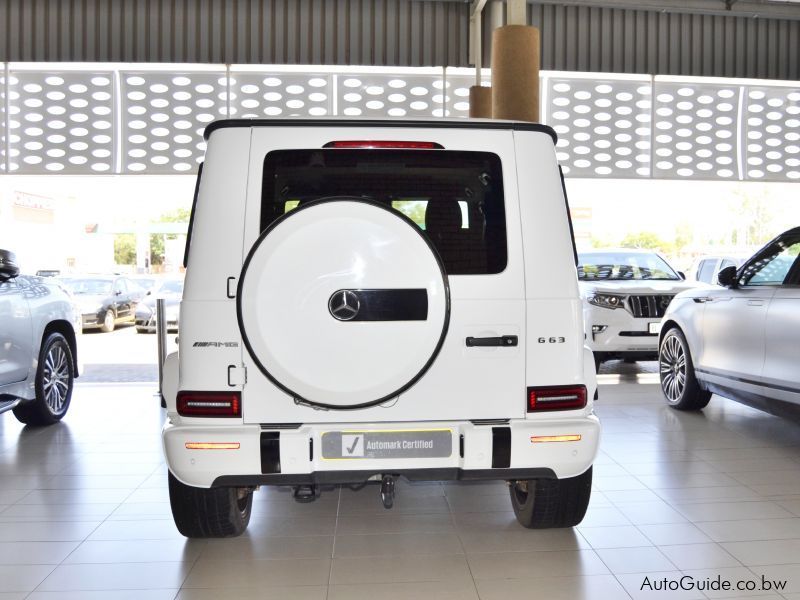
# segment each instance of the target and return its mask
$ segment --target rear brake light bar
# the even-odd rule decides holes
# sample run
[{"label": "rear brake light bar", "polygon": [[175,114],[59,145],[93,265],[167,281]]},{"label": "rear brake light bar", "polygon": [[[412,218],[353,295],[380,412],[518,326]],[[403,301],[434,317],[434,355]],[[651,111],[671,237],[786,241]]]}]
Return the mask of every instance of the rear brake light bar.
[{"label": "rear brake light bar", "polygon": [[558,410],[567,410],[580,409],[585,407],[587,403],[587,394],[585,386],[556,386],[552,387],[529,387],[527,390],[527,412],[536,412]]},{"label": "rear brake light bar", "polygon": [[365,148],[370,149],[443,149],[442,145],[434,142],[412,141],[362,140],[347,140],[343,141],[332,141],[325,144],[323,148],[361,149]]},{"label": "rear brake light bar", "polygon": [[238,450],[240,447],[240,442],[185,442],[185,449],[196,450]]},{"label": "rear brake light bar", "polygon": [[241,417],[241,399],[240,392],[214,392],[180,391],[177,397],[177,409],[179,415],[194,417]]}]

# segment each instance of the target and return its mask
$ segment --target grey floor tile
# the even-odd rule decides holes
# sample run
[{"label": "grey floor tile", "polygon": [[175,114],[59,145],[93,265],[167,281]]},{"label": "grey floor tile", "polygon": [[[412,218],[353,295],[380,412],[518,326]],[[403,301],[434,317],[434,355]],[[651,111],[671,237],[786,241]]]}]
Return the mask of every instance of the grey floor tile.
[{"label": "grey floor tile", "polygon": [[331,568],[329,559],[298,559],[221,561],[200,559],[194,564],[184,584],[184,588],[219,588],[223,589],[238,588],[260,589],[275,586],[312,586],[327,585]]},{"label": "grey floor tile", "polygon": [[701,522],[696,525],[713,540],[719,542],[792,539],[800,539],[800,518],[796,517],[788,519],[753,519],[730,521]]},{"label": "grey floor tile", "polygon": [[179,588],[190,569],[189,563],[175,562],[177,563],[128,563],[106,564],[65,564],[57,567],[38,587],[36,591],[77,591],[171,589]]},{"label": "grey floor tile", "polygon": [[[288,537],[268,536],[254,537],[246,534],[237,538],[208,540],[201,550],[201,556],[203,560],[252,560],[275,559],[326,559],[332,557],[334,536],[308,536]],[[337,538],[337,551],[339,542]]]},{"label": "grey floor tile", "polygon": [[79,547],[80,542],[76,541],[61,542],[49,541],[30,542],[26,541],[0,542],[0,565],[59,565],[75,548]]},{"label": "grey floor tile", "polygon": [[27,596],[26,600],[173,600],[178,593],[179,589],[138,590],[113,590],[91,591],[84,590],[68,592],[60,591],[50,592],[36,591]]},{"label": "grey floor tile", "polygon": [[472,580],[466,557],[462,555],[444,555],[442,556],[412,556],[337,558],[333,560],[331,572],[331,584],[399,583],[421,581],[445,581],[464,582]]},{"label": "grey floor tile", "polygon": [[596,551],[599,557],[612,573],[618,574],[637,573],[647,573],[661,571],[670,571],[677,567],[656,547],[635,547],[633,548],[614,548],[600,549]]},{"label": "grey floor tile", "polygon": [[207,589],[194,589],[184,588],[176,595],[175,600],[304,600],[326,600],[328,588],[325,584],[318,586],[270,586],[257,589],[243,589],[239,588],[221,589],[217,588]]},{"label": "grey floor tile", "polygon": [[800,539],[786,539],[782,540],[768,540],[720,543],[722,547],[743,564],[747,566],[761,566],[800,563]]},{"label": "grey floor tile", "polygon": [[65,559],[64,564],[89,563],[191,562],[195,561],[199,556],[206,543],[205,541],[188,540],[184,538],[179,540],[167,539],[152,540],[84,541]]},{"label": "grey floor tile", "polygon": [[670,545],[682,543],[702,543],[711,542],[711,539],[696,526],[690,523],[679,523],[675,524],[659,524],[639,525],[638,528],[653,544],[658,546],[665,545]]},{"label": "grey floor tile", "polygon": [[[382,583],[377,593],[382,600],[407,600],[411,598],[446,600],[478,600],[477,591],[473,581],[450,581],[387,583]],[[376,596],[376,585],[370,584],[352,584],[332,585],[326,600],[374,600]]]},{"label": "grey floor tile", "polygon": [[790,518],[794,516],[791,512],[783,508],[774,502],[764,501],[755,501],[733,502],[716,501],[707,503],[680,503],[675,505],[676,509],[688,518],[695,522],[704,521],[724,521],[750,519]]},{"label": "grey floor tile", "polygon": [[0,592],[29,592],[33,590],[56,568],[52,565],[16,565],[0,565]]},{"label": "grey floor tile", "polygon": [[652,545],[651,541],[635,526],[630,525],[628,526],[592,527],[578,527],[579,532],[589,543],[594,549],[605,548],[615,548],[638,547],[648,546]]},{"label": "grey floor tile", "polygon": [[399,514],[385,513],[378,515],[351,516],[339,517],[336,526],[337,534],[399,533],[410,532],[454,532],[453,518],[448,514]]},{"label": "grey floor tile", "polygon": [[422,555],[452,555],[464,553],[460,539],[455,533],[396,533],[392,534],[345,534],[336,536],[335,549],[335,558],[341,558],[393,556]]},{"label": "grey floor tile", "polygon": [[539,597],[551,600],[630,600],[630,597],[614,576],[608,575],[595,575],[591,576],[545,577],[522,579],[496,580],[476,580],[476,584],[481,600],[507,600],[511,598],[524,598]]},{"label": "grey floor tile", "polygon": [[741,563],[721,546],[714,543],[666,545],[659,546],[660,551],[679,569],[683,570],[692,569],[709,569],[741,566]]},{"label": "grey floor tile", "polygon": [[589,550],[577,551],[550,551],[479,553],[468,554],[468,562],[474,580],[509,579],[522,579],[534,577],[599,575],[611,573],[607,567],[595,551]]}]

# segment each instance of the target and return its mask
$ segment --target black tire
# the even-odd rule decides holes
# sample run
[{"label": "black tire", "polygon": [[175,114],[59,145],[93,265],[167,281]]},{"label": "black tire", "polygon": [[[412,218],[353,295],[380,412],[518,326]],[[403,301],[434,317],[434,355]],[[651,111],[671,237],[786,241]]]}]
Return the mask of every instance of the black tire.
[{"label": "black tire", "polygon": [[592,466],[586,472],[575,477],[560,479],[539,479],[519,481],[511,481],[509,488],[513,510],[519,522],[526,528],[539,529],[574,527],[582,521],[587,510],[591,494]]},{"label": "black tire", "polygon": [[627,357],[623,359],[625,364],[635,364],[637,361],[637,359],[632,357]]},{"label": "black tire", "polygon": [[106,333],[113,332],[116,324],[115,321],[116,318],[114,314],[113,309],[109,308],[104,316],[104,320],[100,327],[101,331]]},{"label": "black tire", "polygon": [[15,417],[24,424],[34,426],[42,426],[51,425],[61,420],[68,410],[74,385],[74,363],[71,349],[65,337],[59,333],[52,333],[46,336],[40,349],[35,380],[35,400],[25,401],[13,409]]},{"label": "black tire", "polygon": [[712,393],[701,387],[696,378],[690,351],[686,338],[679,328],[673,327],[664,334],[659,349],[659,369],[661,388],[663,394],[668,404],[673,408],[686,411],[703,409],[709,403]]},{"label": "black tire", "polygon": [[241,488],[197,488],[183,484],[169,472],[168,476],[170,503],[174,521],[181,534],[189,538],[213,538],[232,537],[240,535],[246,530],[251,516],[253,495],[252,490]]}]

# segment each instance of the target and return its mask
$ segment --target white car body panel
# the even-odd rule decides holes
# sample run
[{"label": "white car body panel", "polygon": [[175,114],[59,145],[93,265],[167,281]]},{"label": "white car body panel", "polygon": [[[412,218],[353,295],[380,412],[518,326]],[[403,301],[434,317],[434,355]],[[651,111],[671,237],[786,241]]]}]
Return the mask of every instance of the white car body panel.
[{"label": "white car body panel", "polygon": [[[787,409],[781,405],[800,405],[800,343],[800,287],[795,282],[781,285],[737,285],[733,287],[716,286],[696,289],[681,294],[674,299],[664,318],[662,333],[672,327],[680,328],[688,343],[697,378],[701,386],[721,395],[779,414]],[[764,264],[761,254],[777,240],[789,240],[781,245],[800,243],[800,229],[794,229],[778,237],[741,266],[736,277],[737,283],[750,264]]]},{"label": "white car body panel", "polygon": [[[167,359],[162,386],[169,416],[164,429],[164,448],[170,470],[182,483],[209,488],[219,477],[261,474],[259,437],[264,430],[280,430],[281,474],[304,474],[333,470],[438,468],[491,469],[492,428],[498,420],[511,430],[511,468],[550,468],[559,478],[579,475],[591,466],[598,448],[600,427],[591,407],[596,385],[591,353],[584,344],[583,323],[566,206],[551,138],[542,132],[452,127],[350,127],[345,120],[333,127],[282,126],[222,128],[214,131],[210,138],[197,201],[181,313],[180,353]],[[505,270],[494,275],[450,275],[451,312],[448,332],[437,358],[424,376],[392,402],[351,411],[319,410],[297,403],[262,373],[245,348],[240,332],[235,297],[243,263],[259,235],[264,158],[272,150],[320,148],[331,140],[424,140],[438,143],[448,150],[489,150],[502,160],[508,260]],[[365,462],[325,460],[314,451],[325,431],[423,429],[450,428],[456,451],[462,442],[466,452],[439,459],[370,459]],[[177,413],[176,395],[182,390],[241,391],[243,418],[185,417]],[[526,386],[586,385],[588,405],[580,410],[526,413]],[[465,347],[466,336],[491,337],[517,335],[520,345],[513,347]],[[186,442],[239,441],[240,450],[213,452],[186,450]],[[533,443],[530,435],[556,435],[581,434],[581,442]],[[301,424],[294,428],[284,428],[279,424]],[[397,347],[398,358],[408,349]]]},{"label": "white car body panel", "polygon": [[[0,394],[27,400],[35,399],[35,379],[40,349],[47,326],[55,321],[60,321],[72,329],[73,335],[80,331],[78,325],[81,316],[75,312],[72,298],[54,279],[22,275],[0,285],[0,321],[4,325],[0,331]],[[76,363],[76,377],[80,372],[81,362]]]}]

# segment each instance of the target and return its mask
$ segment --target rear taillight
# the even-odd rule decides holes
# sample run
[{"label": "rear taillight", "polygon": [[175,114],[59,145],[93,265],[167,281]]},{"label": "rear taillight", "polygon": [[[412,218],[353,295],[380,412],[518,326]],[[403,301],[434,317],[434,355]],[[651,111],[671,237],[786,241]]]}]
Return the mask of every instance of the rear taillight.
[{"label": "rear taillight", "polygon": [[414,141],[399,141],[377,140],[345,140],[343,141],[332,141],[325,144],[323,148],[364,149],[443,149],[442,145],[434,142]]},{"label": "rear taillight", "polygon": [[241,398],[239,392],[210,392],[180,391],[177,397],[177,409],[179,414],[183,416],[200,417],[241,417]]},{"label": "rear taillight", "polygon": [[585,407],[587,402],[587,394],[585,386],[555,386],[553,387],[530,387],[527,389],[528,399],[528,404],[527,408],[528,412],[536,412],[558,410],[563,410],[580,409]]}]

